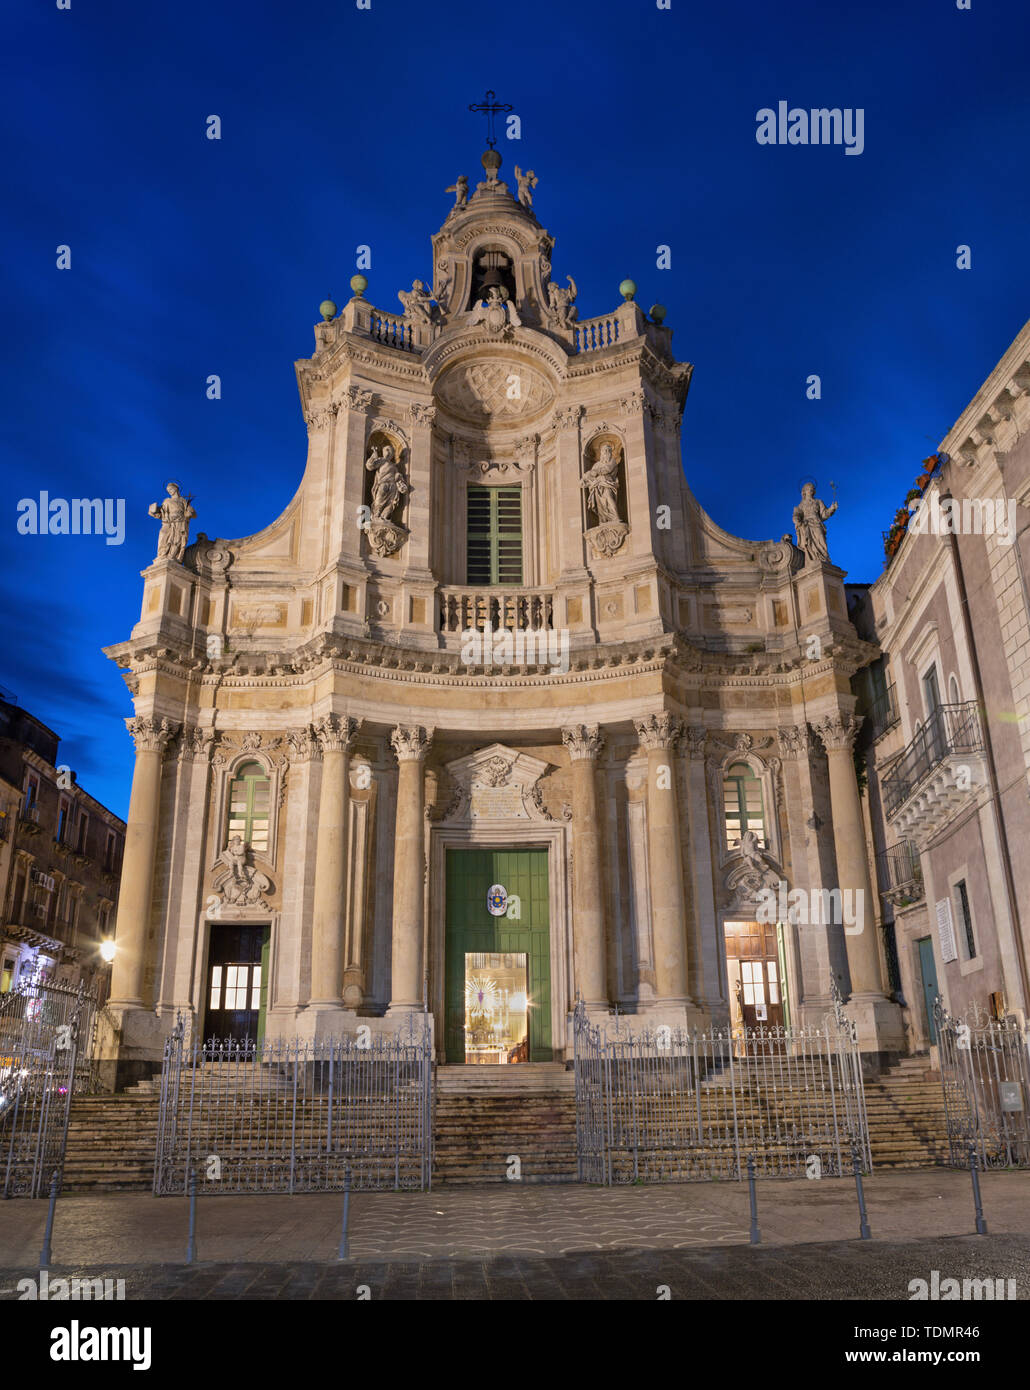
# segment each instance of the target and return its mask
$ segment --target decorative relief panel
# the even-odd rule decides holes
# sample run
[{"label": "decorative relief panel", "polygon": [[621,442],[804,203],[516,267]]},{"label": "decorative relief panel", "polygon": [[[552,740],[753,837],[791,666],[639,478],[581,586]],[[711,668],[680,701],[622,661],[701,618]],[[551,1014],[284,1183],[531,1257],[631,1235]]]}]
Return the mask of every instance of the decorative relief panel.
[{"label": "decorative relief panel", "polygon": [[543,411],[553,398],[553,390],[541,372],[525,363],[513,361],[508,362],[492,360],[456,366],[445,373],[437,388],[437,396],[453,414],[476,423],[512,420]]}]

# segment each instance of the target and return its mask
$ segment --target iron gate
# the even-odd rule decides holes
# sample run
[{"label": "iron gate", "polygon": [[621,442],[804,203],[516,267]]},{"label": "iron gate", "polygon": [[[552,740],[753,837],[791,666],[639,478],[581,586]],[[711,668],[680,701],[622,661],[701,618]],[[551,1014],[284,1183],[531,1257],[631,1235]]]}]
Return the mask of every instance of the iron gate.
[{"label": "iron gate", "polygon": [[427,1020],[420,1014],[404,1036],[329,1037],[313,1041],[277,1039],[256,1044],[231,1041],[187,1041],[181,1016],[166,1043],[161,1083],[154,1191],[158,1196],[186,1192],[192,1169],[199,1193],[284,1193],[343,1190],[348,1172],[353,1189],[429,1189],[432,1165],[432,1046]]},{"label": "iron gate", "polygon": [[951,1016],[938,996],[934,1006],[949,1143],[949,1163],[953,1166],[968,1166],[971,1146],[976,1153],[980,1168],[1030,1167],[1030,1124],[1027,1107],[1030,1102],[1030,1029],[1020,1027],[1015,1019],[994,1020],[975,1004],[963,1019]]},{"label": "iron gate", "polygon": [[0,996],[0,1196],[42,1196],[54,1172],[62,1170],[72,1096],[94,1088],[93,1038],[97,1003],[95,995],[46,982],[37,982]]},{"label": "iron gate", "polygon": [[691,1032],[659,1028],[628,1034],[619,1021],[606,1035],[591,1025],[580,1002],[574,1016],[577,1140],[579,1180],[605,1184],[740,1178],[752,1153],[759,1176],[831,1176],[851,1173],[853,1144],[861,1169],[870,1170],[871,1162],[860,1058],[854,1027],[838,1006],[822,1029],[746,1028]]}]

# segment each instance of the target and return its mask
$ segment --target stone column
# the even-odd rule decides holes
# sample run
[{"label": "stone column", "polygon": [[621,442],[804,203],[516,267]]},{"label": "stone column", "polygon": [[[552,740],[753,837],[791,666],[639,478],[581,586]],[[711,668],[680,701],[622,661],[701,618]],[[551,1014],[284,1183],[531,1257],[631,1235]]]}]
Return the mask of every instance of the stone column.
[{"label": "stone column", "polygon": [[861,718],[838,711],[813,724],[827,752],[834,841],[843,912],[850,904],[855,921],[843,922],[852,993],[848,1012],[857,1025],[862,1051],[893,1051],[904,1046],[900,1010],[885,997],[876,931],[876,902],[870,876],[860,798],[852,753],[853,743],[862,722]]},{"label": "stone column", "polygon": [[686,753],[687,800],[689,883],[684,885],[686,896],[693,899],[698,953],[698,959],[692,959],[688,948],[688,989],[699,1006],[708,1008],[711,1017],[721,1019],[727,1010],[722,964],[725,952],[724,942],[720,940],[720,929],[712,867],[717,857],[712,841],[709,819],[708,783],[705,763],[708,733],[704,726],[696,725],[686,729],[683,741]]},{"label": "stone column", "polygon": [[144,1008],[143,990],[154,879],[154,869],[159,817],[163,752],[179,727],[167,719],[146,716],[127,720],[126,725],[136,744],[136,761],[129,806],[116,926],[116,952],[113,964],[110,1008]]},{"label": "stone column", "polygon": [[648,854],[651,894],[657,1005],[685,1006],[689,1004],[686,907],[679,830],[679,818],[673,760],[676,743],[682,731],[682,722],[666,712],[634,721],[637,733],[648,760],[647,800],[648,822]]},{"label": "stone column", "polygon": [[422,726],[399,726],[391,732],[391,741],[399,764],[394,845],[391,993],[390,1013],[406,1013],[421,1009],[423,1000],[423,963],[425,850],[424,845],[424,788],[423,765],[433,737]]},{"label": "stone column", "polygon": [[601,849],[596,787],[596,761],[603,747],[603,737],[597,725],[562,728],[562,739],[570,754],[572,773],[573,810],[573,933],[576,987],[588,1009],[607,1011],[605,892],[601,866]]},{"label": "stone column", "polygon": [[360,722],[346,716],[328,715],[313,727],[321,749],[323,765],[318,814],[312,930],[311,981],[309,1004],[316,1009],[342,1009],[342,993],[347,811],[349,784],[349,749]]}]

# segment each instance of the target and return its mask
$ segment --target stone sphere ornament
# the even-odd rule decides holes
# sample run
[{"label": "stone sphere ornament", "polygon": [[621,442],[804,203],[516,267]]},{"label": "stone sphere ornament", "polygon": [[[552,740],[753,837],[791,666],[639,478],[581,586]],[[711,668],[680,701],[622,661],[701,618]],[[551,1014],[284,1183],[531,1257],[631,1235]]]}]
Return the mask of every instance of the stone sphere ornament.
[{"label": "stone sphere ornament", "polygon": [[319,311],[324,321],[328,322],[336,316],[338,310],[336,303],[330,298],[326,298],[319,306]]},{"label": "stone sphere ornament", "polygon": [[667,311],[666,307],[660,304],[651,305],[650,316],[653,322],[659,325],[663,323],[667,315]]},{"label": "stone sphere ornament", "polygon": [[350,287],[355,297],[362,297],[368,286],[368,281],[366,277],[360,274],[355,274],[350,281]]},{"label": "stone sphere ornament", "polygon": [[624,279],[619,286],[619,291],[626,302],[632,301],[637,290],[637,286],[635,282],[630,279]]}]

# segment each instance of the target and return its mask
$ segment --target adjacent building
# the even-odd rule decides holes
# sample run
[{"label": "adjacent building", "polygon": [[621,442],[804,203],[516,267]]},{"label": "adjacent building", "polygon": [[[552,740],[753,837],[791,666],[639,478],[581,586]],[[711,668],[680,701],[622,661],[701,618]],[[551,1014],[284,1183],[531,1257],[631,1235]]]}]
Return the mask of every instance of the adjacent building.
[{"label": "adjacent building", "polygon": [[0,877],[2,912],[0,919],[0,993],[45,978],[75,987],[80,981],[104,999],[111,969],[100,953],[101,944],[113,936],[126,824],[86,792],[77,782],[75,772],[59,762],[59,736],[10,699],[0,699]]},{"label": "adjacent building", "polygon": [[853,594],[852,611],[859,632],[882,649],[882,656],[856,679],[866,720],[862,743],[868,776],[869,823],[888,955],[896,957],[896,980],[910,1051],[924,1051],[936,1042],[934,1001],[940,994],[950,1012],[973,1019],[1014,1015],[1025,1023],[1030,997],[1027,962],[1030,945],[1030,604],[1026,579],[1030,550],[1030,322],[1022,330],[919,475],[886,540],[888,566],[875,584]]}]

